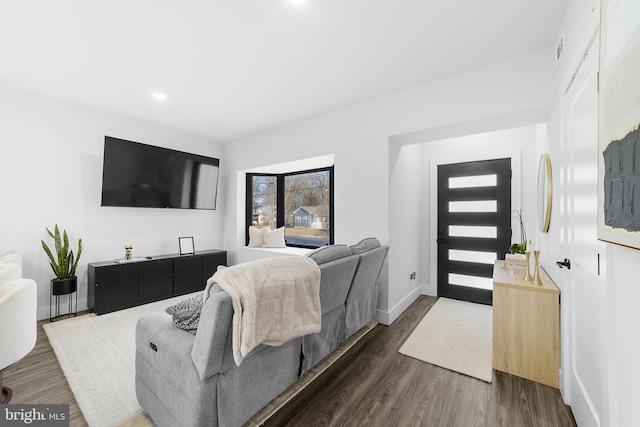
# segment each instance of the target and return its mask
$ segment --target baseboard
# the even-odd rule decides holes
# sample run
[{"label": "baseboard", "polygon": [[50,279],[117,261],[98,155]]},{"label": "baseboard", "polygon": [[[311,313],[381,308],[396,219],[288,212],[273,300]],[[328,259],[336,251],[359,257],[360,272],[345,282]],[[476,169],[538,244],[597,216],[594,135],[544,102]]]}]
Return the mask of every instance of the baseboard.
[{"label": "baseboard", "polygon": [[389,325],[399,317],[421,294],[422,287],[420,286],[415,288],[404,298],[389,311],[376,310],[376,315],[375,317],[378,322],[385,325]]},{"label": "baseboard", "polygon": [[434,297],[437,297],[437,289],[435,289],[431,286],[427,285],[422,285],[420,286],[421,290],[421,293],[422,295],[426,295]]}]

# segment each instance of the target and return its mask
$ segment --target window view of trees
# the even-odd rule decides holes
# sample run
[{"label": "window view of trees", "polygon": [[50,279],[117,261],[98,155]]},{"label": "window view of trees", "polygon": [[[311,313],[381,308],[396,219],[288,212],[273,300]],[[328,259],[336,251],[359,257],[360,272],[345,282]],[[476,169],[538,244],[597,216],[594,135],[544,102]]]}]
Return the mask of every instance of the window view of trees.
[{"label": "window view of trees", "polygon": [[250,214],[250,224],[261,227],[268,226],[275,228],[285,226],[285,241],[289,246],[317,247],[332,244],[331,218],[332,214],[331,198],[332,168],[318,170],[297,172],[278,175],[262,175],[254,174],[248,175],[248,183],[247,210]]},{"label": "window view of trees", "polygon": [[285,194],[285,238],[288,243],[300,245],[319,246],[326,245],[330,243],[329,234],[330,217],[329,204],[329,170],[284,176]]},{"label": "window view of trees", "polygon": [[252,225],[260,227],[269,226],[276,228],[277,194],[277,176],[254,175],[252,178],[253,183]]}]

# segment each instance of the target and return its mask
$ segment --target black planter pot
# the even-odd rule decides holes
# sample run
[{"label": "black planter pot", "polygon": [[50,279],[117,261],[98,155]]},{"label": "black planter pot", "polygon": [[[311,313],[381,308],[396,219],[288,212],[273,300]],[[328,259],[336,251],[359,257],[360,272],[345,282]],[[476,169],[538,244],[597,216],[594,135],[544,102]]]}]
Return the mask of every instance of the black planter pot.
[{"label": "black planter pot", "polygon": [[51,279],[52,289],[52,295],[64,295],[72,293],[77,291],[77,276],[72,276],[74,277],[63,279]]},{"label": "black planter pot", "polygon": [[[63,279],[52,279],[51,282],[50,305],[50,321],[54,321],[64,316],[69,317],[75,316],[77,311],[77,276],[72,276],[74,277]],[[60,314],[60,296],[67,295],[68,303],[68,310],[66,314]],[[52,310],[51,303],[54,296],[56,300],[56,315],[52,316]],[[71,293],[76,293],[75,311],[71,311],[73,310]]]}]

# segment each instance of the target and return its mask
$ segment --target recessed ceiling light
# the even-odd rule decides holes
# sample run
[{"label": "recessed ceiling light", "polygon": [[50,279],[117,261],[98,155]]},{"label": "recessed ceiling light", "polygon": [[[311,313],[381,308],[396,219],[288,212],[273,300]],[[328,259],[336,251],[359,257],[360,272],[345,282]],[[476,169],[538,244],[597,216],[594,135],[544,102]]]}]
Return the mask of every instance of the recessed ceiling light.
[{"label": "recessed ceiling light", "polygon": [[154,93],[153,92],[152,97],[157,100],[162,101],[166,100],[166,95],[165,95],[161,93]]},{"label": "recessed ceiling light", "polygon": [[289,0],[290,3],[294,5],[300,5],[304,4],[307,0]]}]

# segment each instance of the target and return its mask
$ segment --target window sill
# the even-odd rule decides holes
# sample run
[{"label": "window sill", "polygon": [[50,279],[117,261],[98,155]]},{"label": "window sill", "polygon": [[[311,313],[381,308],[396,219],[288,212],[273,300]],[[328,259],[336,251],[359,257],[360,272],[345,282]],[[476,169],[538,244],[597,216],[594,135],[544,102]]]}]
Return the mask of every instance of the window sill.
[{"label": "window sill", "polygon": [[238,247],[238,263],[254,261],[261,259],[283,256],[304,256],[313,251],[313,249],[293,247],[279,248],[273,248],[251,247],[244,246],[242,247]]}]

